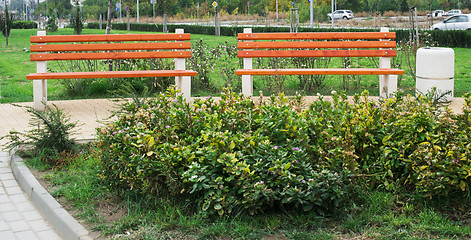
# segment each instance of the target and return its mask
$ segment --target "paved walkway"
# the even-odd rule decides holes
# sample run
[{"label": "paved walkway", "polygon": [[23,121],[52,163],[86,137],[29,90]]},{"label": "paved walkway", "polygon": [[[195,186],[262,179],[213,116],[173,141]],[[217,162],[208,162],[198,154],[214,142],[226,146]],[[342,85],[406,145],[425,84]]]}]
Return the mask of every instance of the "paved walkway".
[{"label": "paved walkway", "polygon": [[[71,217],[64,217],[64,210],[55,213],[53,208],[58,206],[51,203],[52,207],[46,211],[43,209],[49,205],[35,199],[34,196],[41,196],[46,194],[43,192],[37,193],[38,185],[31,185],[27,182],[25,187],[25,179],[35,178],[21,175],[24,170],[29,171],[23,166],[19,171],[16,163],[10,166],[10,160],[7,152],[0,152],[0,240],[5,240],[14,239],[23,240],[45,239],[49,240],[60,239],[91,239],[87,236],[83,237],[72,237],[71,234],[64,233],[63,229],[66,228],[60,221],[65,222],[75,220]],[[70,114],[72,121],[78,121],[81,126],[75,138],[88,140],[94,139],[95,129],[100,126],[102,121],[107,119],[110,115],[110,111],[114,110],[117,103],[107,99],[101,99],[97,100],[79,100],[59,101],[49,102],[54,104],[59,108]],[[17,107],[10,104],[0,104],[0,136],[7,135],[9,131],[13,130],[24,132],[30,128],[29,123],[31,116],[21,107]],[[455,98],[450,105],[454,113],[460,113],[464,102],[463,98]],[[307,97],[304,102],[308,103],[318,99],[315,97]],[[78,230],[74,236],[83,236],[83,231]],[[21,103],[22,106],[32,106],[32,103]],[[4,140],[0,142],[0,148],[8,141]],[[50,216],[56,217],[56,219],[51,220]],[[50,200],[45,201],[54,201],[49,194]],[[32,197],[34,204],[30,201]]]},{"label": "paved walkway", "polygon": [[[18,170],[18,166],[10,166],[10,155],[6,152],[0,152],[0,240],[37,240],[76,239],[87,239],[86,235],[83,230],[72,229],[72,233],[63,230],[70,227],[61,224],[67,224],[74,221],[68,217],[64,217],[64,209],[58,209],[57,203],[51,203],[51,197],[41,200],[35,199],[34,203],[30,200],[34,194],[21,188],[29,185],[28,180],[32,176],[24,176],[23,170]],[[95,129],[101,125],[100,122],[108,118],[116,103],[110,100],[104,99],[99,100],[84,100],[56,101],[52,102],[59,108],[69,113],[72,121],[76,121],[83,126],[79,127],[78,135],[73,136],[79,140],[84,139],[88,140],[94,138]],[[5,136],[12,130],[23,132],[30,129],[29,122],[31,116],[21,107],[14,106],[10,104],[0,104],[0,136]],[[49,219],[58,216],[67,220],[57,224],[57,219]],[[2,140],[0,143],[0,149],[4,146],[7,140]],[[21,103],[20,106],[32,106],[32,103]],[[34,195],[43,197],[44,193]],[[14,175],[12,168],[17,170]],[[38,186],[35,186],[36,194]],[[22,178],[20,182],[17,178]]]},{"label": "paved walkway", "polygon": [[0,240],[34,240],[38,239],[45,240],[52,240],[61,239],[42,216],[19,186],[11,170],[7,152],[1,152],[0,155],[0,217]]}]

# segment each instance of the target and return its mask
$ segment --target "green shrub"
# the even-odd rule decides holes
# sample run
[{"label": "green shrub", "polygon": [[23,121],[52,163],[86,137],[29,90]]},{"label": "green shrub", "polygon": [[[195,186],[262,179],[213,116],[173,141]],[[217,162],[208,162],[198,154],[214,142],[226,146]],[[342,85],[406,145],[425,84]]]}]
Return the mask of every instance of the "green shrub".
[{"label": "green shrub", "polygon": [[37,23],[32,21],[14,21],[12,25],[12,29],[34,29],[38,28]]},{"label": "green shrub", "polygon": [[76,141],[70,136],[74,133],[74,129],[78,123],[70,121],[70,116],[62,110],[53,105],[53,108],[47,106],[45,111],[40,111],[36,110],[32,107],[25,107],[27,112],[32,116],[30,123],[32,129],[23,133],[15,131],[10,131],[8,135],[1,138],[0,139],[6,138],[10,140],[6,147],[12,149],[19,146],[30,145],[34,148],[33,151],[40,152],[51,157],[66,152],[66,153],[73,152],[76,148]]},{"label": "green shrub", "polygon": [[348,171],[334,172],[311,160],[307,155],[308,141],[305,122],[300,116],[301,112],[284,104],[287,100],[283,98],[258,105],[254,105],[250,99],[227,92],[219,103],[210,98],[198,100],[191,106],[181,97],[176,98],[175,91],[168,95],[161,95],[138,108],[135,103],[126,103],[118,120],[99,131],[98,138],[102,152],[100,152],[103,178],[112,185],[119,188],[134,189],[142,193],[162,195],[169,194],[181,197],[197,204],[200,210],[222,215],[241,210],[254,214],[276,207],[303,209],[307,211],[313,209],[320,212],[335,210],[344,199],[346,191],[345,185],[348,178]]},{"label": "green shrub", "polygon": [[422,96],[415,99],[400,94],[396,97],[375,102],[369,100],[366,92],[350,100],[343,94],[332,93],[332,100],[321,96],[306,110],[302,110],[302,99],[300,95],[288,100],[283,95],[256,102],[227,91],[217,103],[211,97],[196,100],[191,106],[173,91],[165,95],[161,95],[139,107],[134,103],[125,104],[117,121],[100,130],[98,139],[103,151],[99,153],[103,170],[102,177],[115,187],[135,190],[145,194],[174,195],[196,204],[201,210],[222,215],[241,210],[254,214],[277,207],[309,210],[313,209],[320,212],[332,211],[348,198],[352,183],[364,182],[363,186],[430,198],[457,194],[463,196],[470,194],[471,174],[471,163],[469,159],[471,152],[471,95],[467,96],[464,114],[452,115],[448,110],[444,111],[434,103],[434,99]]}]

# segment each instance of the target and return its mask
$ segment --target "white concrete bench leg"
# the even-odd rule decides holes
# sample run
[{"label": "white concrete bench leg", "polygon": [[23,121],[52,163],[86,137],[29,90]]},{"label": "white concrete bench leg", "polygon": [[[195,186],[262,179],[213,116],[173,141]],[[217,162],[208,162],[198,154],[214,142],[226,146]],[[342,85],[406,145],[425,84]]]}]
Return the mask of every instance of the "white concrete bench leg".
[{"label": "white concrete bench leg", "polygon": [[[33,80],[33,89],[34,109],[35,109],[39,111],[44,111],[47,103],[47,80]],[[46,73],[47,71],[47,62],[45,61],[38,61],[37,64],[37,73]],[[46,31],[38,31],[36,36],[46,36]],[[41,45],[45,45],[45,43],[40,43]]]},{"label": "white concrete bench leg", "polygon": [[[253,95],[253,76],[251,75],[242,75],[242,92],[245,96],[252,97]],[[253,63],[252,58],[244,58],[243,61],[243,68],[246,69],[253,69]],[[252,33],[252,29],[250,28],[244,28],[244,33]]]},{"label": "white concrete bench leg", "polygon": [[[188,103],[190,101],[191,97],[191,77],[187,76],[178,76],[180,77],[175,77],[175,84],[181,91],[181,93]],[[185,70],[186,68],[185,63],[186,65],[186,59],[184,58],[176,58],[175,61],[175,70]],[[178,34],[182,34],[184,33],[184,29],[175,29],[175,33]]]},{"label": "white concrete bench leg", "polygon": [[[397,90],[397,75],[380,75],[379,78],[379,89],[380,93],[379,93],[381,98],[388,98],[392,96]],[[379,68],[391,68],[391,58],[389,57],[380,57],[379,60]],[[381,32],[389,32],[389,28],[385,27],[381,27]],[[386,39],[382,40],[380,41],[385,41]]]}]

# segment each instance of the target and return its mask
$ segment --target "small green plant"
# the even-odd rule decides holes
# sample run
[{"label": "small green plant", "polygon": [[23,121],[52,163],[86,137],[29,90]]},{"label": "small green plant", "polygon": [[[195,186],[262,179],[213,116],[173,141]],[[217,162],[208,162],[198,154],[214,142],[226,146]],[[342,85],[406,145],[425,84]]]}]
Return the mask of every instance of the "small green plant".
[{"label": "small green plant", "polygon": [[74,33],[79,35],[81,34],[84,27],[84,22],[83,15],[81,11],[80,4],[78,0],[76,0],[74,10],[72,11],[71,24],[71,25],[74,29]]},{"label": "small green plant", "polygon": [[6,37],[7,41],[7,46],[8,44],[8,38],[10,35],[11,30],[13,23],[13,15],[10,14],[8,10],[8,6],[6,4],[5,7],[4,12],[0,13],[0,28],[3,35],[4,36]]},{"label": "small green plant", "polygon": [[56,23],[57,15],[55,11],[51,8],[50,8],[48,12],[48,18],[46,24],[46,28],[47,32],[56,32],[58,28],[57,24]]},{"label": "small green plant", "polygon": [[27,112],[31,114],[32,118],[30,124],[31,129],[23,133],[15,131],[10,131],[9,135],[2,137],[10,140],[7,147],[11,149],[22,146],[32,146],[34,152],[40,152],[55,156],[64,152],[73,152],[76,148],[76,142],[70,137],[74,133],[73,131],[77,124],[76,122],[70,122],[70,116],[65,113],[54,104],[52,108],[47,106],[45,111],[39,111],[31,107],[25,107]]}]

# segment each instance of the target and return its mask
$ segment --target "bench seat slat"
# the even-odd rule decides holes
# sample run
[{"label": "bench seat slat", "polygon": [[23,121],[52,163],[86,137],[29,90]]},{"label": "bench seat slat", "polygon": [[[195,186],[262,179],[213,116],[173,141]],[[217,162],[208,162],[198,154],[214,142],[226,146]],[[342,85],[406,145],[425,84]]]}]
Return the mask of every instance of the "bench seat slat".
[{"label": "bench seat slat", "polygon": [[298,48],[296,49],[305,48],[396,48],[396,41],[313,41],[282,42],[264,42],[238,42],[238,49],[281,49]]},{"label": "bench seat slat", "polygon": [[67,79],[84,78],[88,79],[93,78],[122,78],[145,77],[166,77],[189,76],[196,76],[198,72],[190,70],[151,70],[147,71],[116,71],[94,72],[73,72],[51,73],[33,73],[26,76],[28,80],[56,79]]},{"label": "bench seat slat", "polygon": [[369,68],[352,68],[348,69],[240,69],[236,70],[236,75],[403,75],[405,70],[395,69],[385,69],[377,68],[379,69]]},{"label": "bench seat slat", "polygon": [[254,51],[238,51],[238,58],[245,58],[268,57],[266,58],[275,57],[395,57],[397,53],[396,50],[258,50]]},{"label": "bench seat slat", "polygon": [[100,52],[96,53],[92,52],[84,53],[55,53],[31,54],[30,58],[32,62],[33,61],[42,61],[65,60],[94,60],[117,59],[140,59],[163,58],[187,58],[191,57],[191,51],[161,51],[159,52]]},{"label": "bench seat slat", "polygon": [[49,43],[72,42],[107,42],[140,41],[178,41],[191,40],[191,34],[111,34],[109,35],[69,35],[31,36],[30,39],[31,43]]},{"label": "bench seat slat", "polygon": [[288,40],[301,39],[305,40],[308,39],[312,40],[319,39],[326,39],[330,40],[334,39],[338,40],[339,39],[396,39],[396,32],[311,32],[309,33],[238,33],[238,40]]},{"label": "bench seat slat", "polygon": [[153,42],[151,43],[121,43],[99,44],[65,44],[43,45],[31,45],[30,52],[61,52],[70,51],[68,52],[77,51],[97,51],[130,50],[154,50],[177,49],[191,49],[191,42]]}]

